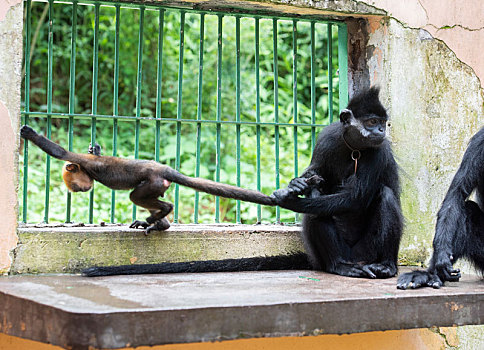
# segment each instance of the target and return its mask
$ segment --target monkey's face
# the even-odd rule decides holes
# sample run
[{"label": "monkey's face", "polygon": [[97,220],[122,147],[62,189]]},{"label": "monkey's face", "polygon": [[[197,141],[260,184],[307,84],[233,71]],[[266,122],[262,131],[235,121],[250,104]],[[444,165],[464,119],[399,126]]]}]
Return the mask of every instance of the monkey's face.
[{"label": "monkey's face", "polygon": [[93,180],[79,165],[74,163],[66,162],[63,167],[62,176],[65,184],[69,191],[74,192],[87,192],[92,188],[93,184]]},{"label": "monkey's face", "polygon": [[356,118],[350,110],[343,110],[340,116],[341,120],[344,125],[346,130],[345,133],[348,142],[354,147],[358,149],[372,148],[380,146],[384,140],[386,135],[386,128],[387,116],[380,116],[373,114],[369,114]]}]

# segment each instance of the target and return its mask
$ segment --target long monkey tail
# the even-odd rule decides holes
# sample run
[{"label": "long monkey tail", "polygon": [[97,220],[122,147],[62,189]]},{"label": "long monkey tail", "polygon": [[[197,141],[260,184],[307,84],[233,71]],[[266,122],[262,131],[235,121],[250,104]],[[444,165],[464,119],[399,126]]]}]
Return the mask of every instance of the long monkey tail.
[{"label": "long monkey tail", "polygon": [[91,267],[83,270],[82,274],[88,277],[117,275],[150,274],[173,273],[190,273],[213,272],[228,272],[251,271],[284,270],[311,270],[312,268],[305,253],[293,253],[295,254],[261,257],[234,259],[196,261],[172,263],[148,264],[140,264],[113,266],[105,266]]},{"label": "long monkey tail", "polygon": [[185,175],[169,167],[164,174],[164,177],[168,180],[175,183],[195,189],[195,190],[226,198],[230,198],[269,206],[275,206],[276,204],[272,198],[257,191],[246,189],[209,180],[200,178],[193,178]]}]

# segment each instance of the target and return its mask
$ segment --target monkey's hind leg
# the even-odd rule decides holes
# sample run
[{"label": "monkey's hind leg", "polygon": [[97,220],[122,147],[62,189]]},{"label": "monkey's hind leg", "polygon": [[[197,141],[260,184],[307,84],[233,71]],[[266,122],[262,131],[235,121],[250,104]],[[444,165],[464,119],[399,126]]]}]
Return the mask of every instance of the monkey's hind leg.
[{"label": "monkey's hind leg", "polygon": [[173,210],[173,204],[159,200],[158,197],[163,195],[164,190],[160,191],[160,187],[156,183],[143,183],[130,193],[130,199],[134,204],[149,210],[151,215],[145,221],[135,220],[130,226],[130,228],[137,228],[141,227],[145,229],[145,234],[147,235],[152,231],[159,231],[168,229],[170,225],[168,221],[165,217]]}]

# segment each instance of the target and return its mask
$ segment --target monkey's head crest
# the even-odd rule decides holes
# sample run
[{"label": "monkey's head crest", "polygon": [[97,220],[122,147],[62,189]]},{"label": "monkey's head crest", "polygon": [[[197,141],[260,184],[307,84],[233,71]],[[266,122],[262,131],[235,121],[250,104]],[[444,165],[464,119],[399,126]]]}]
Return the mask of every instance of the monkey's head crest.
[{"label": "monkey's head crest", "polygon": [[69,191],[74,192],[87,192],[92,188],[93,184],[93,180],[77,163],[66,162],[63,167],[62,172],[62,176],[65,184]]}]

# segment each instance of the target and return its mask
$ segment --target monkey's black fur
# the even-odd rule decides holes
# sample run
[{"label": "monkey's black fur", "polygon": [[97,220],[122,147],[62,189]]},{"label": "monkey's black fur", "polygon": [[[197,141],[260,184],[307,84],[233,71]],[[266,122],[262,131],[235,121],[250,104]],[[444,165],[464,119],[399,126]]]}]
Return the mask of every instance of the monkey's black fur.
[{"label": "monkey's black fur", "polygon": [[[300,177],[292,180],[288,188],[276,191],[273,195],[278,205],[297,212],[304,213],[302,234],[305,248],[314,269],[354,277],[385,278],[394,276],[397,271],[397,254],[403,226],[403,219],[399,200],[400,190],[397,164],[394,159],[389,142],[385,137],[385,129],[388,116],[378,97],[378,89],[373,88],[351,99],[347,109],[342,111],[339,123],[335,123],[324,129],[319,136],[310,165]],[[319,188],[313,189],[304,199],[299,195],[308,193],[307,179],[316,175],[323,179]],[[352,158],[358,158],[356,164]]]},{"label": "monkey's black fur", "polygon": [[270,270],[281,270],[310,269],[307,257],[304,253],[290,254],[292,255],[247,258],[237,259],[213,260],[190,262],[169,263],[155,264],[129,265],[100,267],[94,267],[83,270],[83,275],[90,277],[112,275],[146,274],[161,273],[180,273],[217,272],[257,271]]},{"label": "monkey's black fur", "polygon": [[[303,222],[303,238],[307,254],[213,261],[199,261],[184,263],[166,263],[150,265],[134,265],[119,267],[96,267],[83,271],[88,276],[115,274],[260,270],[291,269],[316,269],[353,277],[387,278],[397,273],[396,262],[403,221],[400,208],[398,171],[389,143],[385,138],[385,130],[388,117],[378,98],[379,89],[373,88],[353,98],[340,116],[340,121],[325,128],[319,136],[310,165],[301,177],[292,180],[287,188],[276,191],[272,197],[278,205],[305,214]],[[355,172],[355,162],[352,158],[352,149],[361,153]]]},{"label": "monkey's black fur", "polygon": [[[484,273],[484,128],[482,128],[471,139],[462,160],[461,164],[452,181],[438,214],[433,245],[434,250],[430,265],[426,271],[415,271],[400,275],[397,284],[398,289],[416,288],[428,286],[439,289],[447,281],[458,281],[461,276],[459,269],[454,269],[453,265],[459,258],[467,258],[476,268],[479,272]],[[475,191],[474,198],[469,199],[473,191]]]}]

